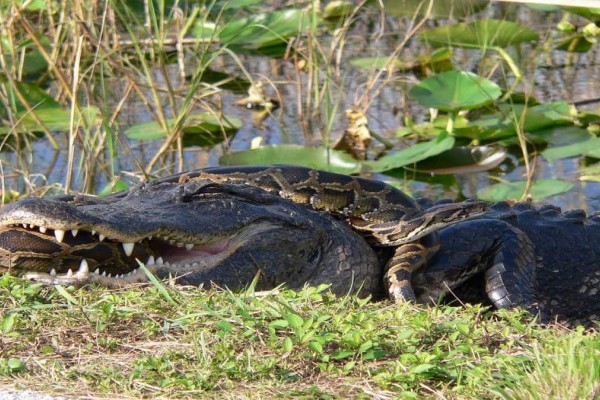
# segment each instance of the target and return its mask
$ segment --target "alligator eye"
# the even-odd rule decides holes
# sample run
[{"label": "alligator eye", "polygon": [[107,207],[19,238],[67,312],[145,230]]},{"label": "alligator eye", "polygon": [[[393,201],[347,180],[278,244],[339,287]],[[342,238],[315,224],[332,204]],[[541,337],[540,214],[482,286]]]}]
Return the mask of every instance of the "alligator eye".
[{"label": "alligator eye", "polygon": [[207,185],[202,188],[199,194],[219,194],[224,192],[222,185],[214,183],[214,184]]},{"label": "alligator eye", "polygon": [[224,192],[222,185],[211,181],[200,181],[190,182],[184,186],[181,200],[184,202],[189,202],[196,198],[208,197],[212,197],[212,195],[221,194]]}]

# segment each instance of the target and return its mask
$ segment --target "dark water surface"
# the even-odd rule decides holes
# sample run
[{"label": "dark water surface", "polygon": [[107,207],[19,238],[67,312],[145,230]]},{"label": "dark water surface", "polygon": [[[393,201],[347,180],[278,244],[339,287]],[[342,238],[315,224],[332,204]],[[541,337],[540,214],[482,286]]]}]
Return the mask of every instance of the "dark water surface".
[{"label": "dark water surface", "polygon": [[[283,106],[260,125],[253,123],[251,113],[232,104],[244,94],[225,91],[214,101],[222,102],[224,114],[237,116],[244,121],[243,126],[229,143],[209,149],[197,147],[184,148],[185,170],[218,165],[219,157],[225,153],[249,149],[254,141],[260,140],[262,145],[288,143],[312,146],[335,141],[345,128],[344,109],[351,108],[364,92],[370,72],[353,67],[348,61],[354,57],[386,56],[402,37],[408,22],[405,18],[386,16],[384,29],[377,25],[381,16],[375,11],[360,16],[347,36],[340,72],[339,86],[335,91],[336,114],[331,137],[326,137],[324,118],[299,115],[297,98],[308,95],[297,89],[306,84],[306,76],[298,73],[292,61],[256,56],[240,55],[243,65],[255,80],[268,80],[267,92],[275,96],[275,89]],[[528,91],[543,102],[556,101],[574,102],[600,97],[600,53],[596,47],[586,54],[545,53],[538,49],[524,48],[520,64],[525,76],[519,90]],[[8,188],[23,192],[26,184],[22,178],[10,179],[25,169],[35,185],[57,182],[63,184],[67,171],[67,134],[56,134],[61,150],[53,150],[46,139],[32,142],[32,148],[18,153],[3,151],[0,156]],[[369,125],[372,131],[393,138],[396,130],[404,125],[404,118],[408,116],[415,121],[427,121],[429,111],[408,101],[405,93],[420,78],[410,72],[386,77],[389,81],[372,101],[368,111]],[[578,182],[576,172],[586,161],[576,158],[549,163],[538,157],[535,162],[535,178],[558,178],[575,182],[575,188],[566,194],[545,200],[569,208],[581,208],[593,211],[600,210],[600,185]],[[131,101],[118,121],[120,130],[120,152],[114,170],[136,183],[132,174],[139,174],[138,164],[144,166],[161,144],[154,141],[128,141],[122,133],[127,126],[152,120],[144,105]],[[520,166],[518,150],[499,168],[489,173],[463,174],[457,177],[462,195],[472,198],[478,189],[486,187],[500,179],[511,181],[524,179],[524,168]],[[484,11],[485,16],[515,21],[534,28],[543,35],[559,21],[561,14],[532,11],[524,7],[508,8],[496,6]],[[414,194],[438,197],[458,197],[457,187],[445,188],[441,185],[419,182],[404,182],[404,186]],[[453,61],[456,68],[477,72],[481,59],[481,52],[454,49]],[[241,71],[228,55],[223,55],[212,65],[213,69],[241,76]],[[402,59],[410,59],[425,51],[419,40],[413,38],[402,54]],[[120,100],[125,82],[116,78],[110,82],[115,104]],[[106,168],[99,170],[97,178],[92,186],[99,190],[105,185],[109,174]],[[161,176],[176,171],[176,155],[160,167]],[[177,65],[169,71],[173,86],[178,86]],[[411,145],[411,140],[393,139],[397,149]],[[75,174],[73,186],[76,191],[84,186],[80,175]],[[489,78],[498,82],[503,82],[501,67]],[[327,47],[331,36],[323,35],[323,48]],[[162,75],[156,70],[156,81],[161,85]],[[433,26],[445,23],[445,21],[432,21],[427,24]],[[589,110],[599,109],[597,103],[586,106]],[[93,95],[82,103],[95,102]],[[189,65],[194,66],[195,60],[190,56]],[[75,155],[76,164],[81,156]],[[396,179],[379,175],[383,179]]]}]

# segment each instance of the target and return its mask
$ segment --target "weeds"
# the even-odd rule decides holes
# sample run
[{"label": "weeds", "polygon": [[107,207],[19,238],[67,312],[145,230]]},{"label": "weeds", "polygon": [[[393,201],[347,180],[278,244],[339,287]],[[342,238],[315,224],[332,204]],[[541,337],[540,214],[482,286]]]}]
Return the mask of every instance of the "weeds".
[{"label": "weeds", "polygon": [[[59,291],[5,277],[0,282],[3,313],[0,358],[0,382],[71,395],[93,393],[97,395],[158,396],[189,398],[201,395],[242,396],[306,395],[318,393],[336,396],[396,396],[411,398],[434,395],[444,398],[483,398],[495,393],[510,398],[540,385],[556,395],[572,379],[579,383],[577,395],[583,398],[597,390],[598,369],[590,355],[598,351],[597,339],[580,330],[571,332],[558,328],[548,329],[522,323],[524,315],[517,312],[507,313],[511,318],[497,318],[484,313],[480,307],[454,308],[430,308],[376,303],[350,296],[340,300],[328,294],[325,287],[307,288],[299,292],[279,290],[263,293],[248,292],[237,294],[218,290],[135,288],[113,292],[101,289],[69,290],[69,298]],[[163,290],[168,290],[177,303],[164,296]],[[565,382],[557,381],[556,374],[565,378]]]}]

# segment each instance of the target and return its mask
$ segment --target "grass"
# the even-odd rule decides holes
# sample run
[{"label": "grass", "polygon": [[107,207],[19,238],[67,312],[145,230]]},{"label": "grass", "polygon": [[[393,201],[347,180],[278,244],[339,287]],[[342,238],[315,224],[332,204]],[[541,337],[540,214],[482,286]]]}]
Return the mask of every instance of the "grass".
[{"label": "grass", "polygon": [[99,288],[72,289],[43,287],[9,277],[0,279],[0,299],[2,306],[0,361],[0,383],[58,394],[129,398],[149,397],[192,398],[203,396],[214,398],[278,397],[323,398],[438,398],[447,399],[516,398],[527,399],[550,398],[572,399],[593,398],[600,394],[600,344],[597,333],[560,327],[542,328],[518,311],[490,314],[478,306],[429,308],[370,301],[354,297],[334,298],[323,288],[308,288],[298,293],[282,289],[264,293],[233,293],[219,289],[205,291],[196,288],[148,286],[116,291]]}]

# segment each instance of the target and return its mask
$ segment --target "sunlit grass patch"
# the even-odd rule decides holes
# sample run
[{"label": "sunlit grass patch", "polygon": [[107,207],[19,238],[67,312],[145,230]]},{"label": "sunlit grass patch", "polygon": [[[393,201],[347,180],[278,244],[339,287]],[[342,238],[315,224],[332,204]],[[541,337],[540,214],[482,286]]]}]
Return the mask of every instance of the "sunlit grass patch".
[{"label": "sunlit grass patch", "polygon": [[[559,374],[561,362],[556,354],[591,354],[598,349],[597,339],[582,332],[539,327],[521,312],[502,313],[500,318],[479,307],[455,308],[447,307],[433,308],[375,302],[350,296],[339,299],[328,294],[325,288],[308,288],[300,292],[284,290],[261,293],[233,293],[226,291],[179,287],[171,288],[141,287],[115,291],[98,288],[68,290],[68,298],[56,290],[5,277],[0,282],[0,299],[2,303],[2,329],[0,359],[0,383],[64,394],[189,397],[199,396],[263,395],[396,396],[406,398],[427,396],[478,398],[517,393],[513,389],[543,385],[550,372]],[[581,376],[593,383],[588,362],[571,362],[565,368],[565,379]],[[580,385],[579,394],[591,393],[595,385]],[[565,343],[577,344],[562,350]],[[170,301],[162,292],[168,290]]]}]

